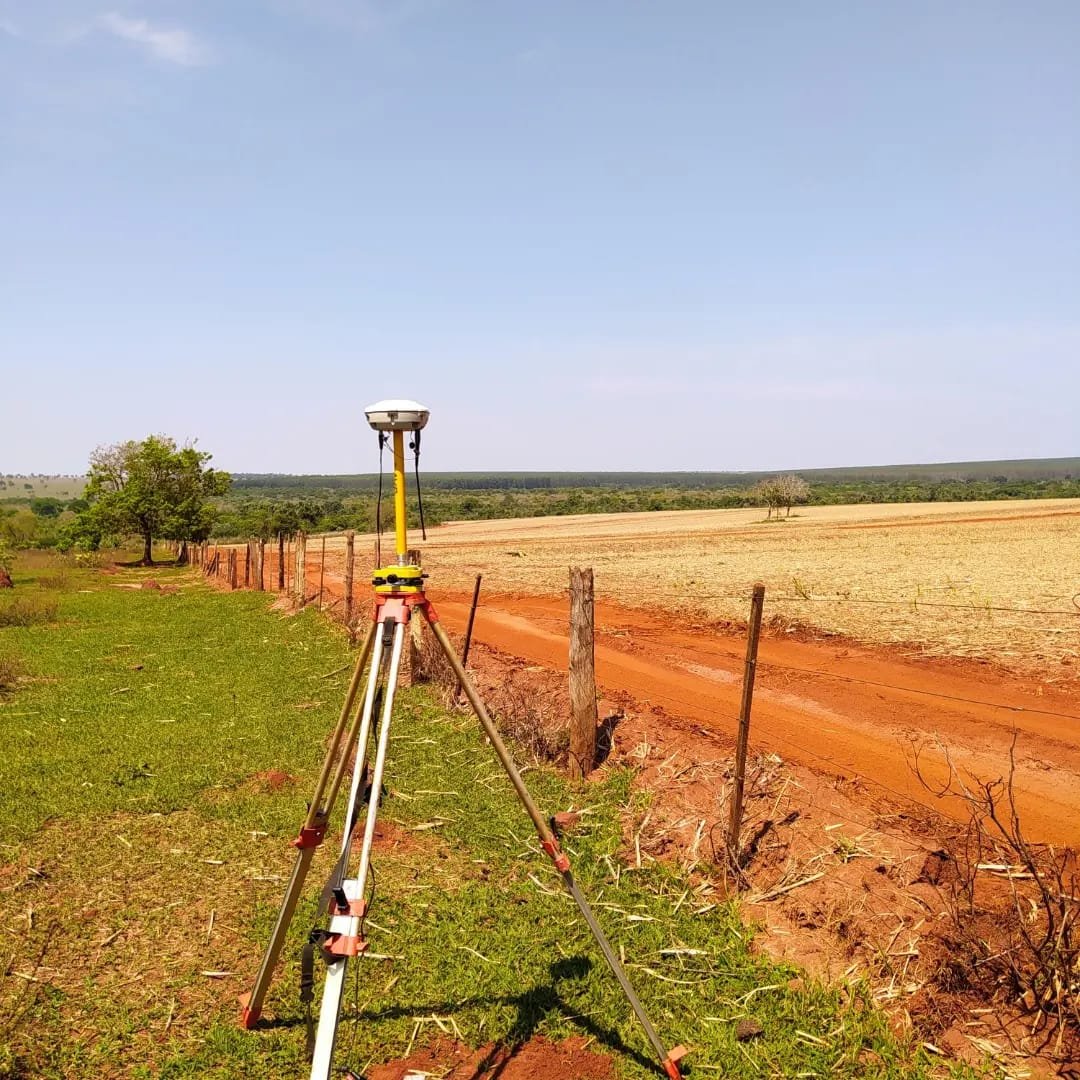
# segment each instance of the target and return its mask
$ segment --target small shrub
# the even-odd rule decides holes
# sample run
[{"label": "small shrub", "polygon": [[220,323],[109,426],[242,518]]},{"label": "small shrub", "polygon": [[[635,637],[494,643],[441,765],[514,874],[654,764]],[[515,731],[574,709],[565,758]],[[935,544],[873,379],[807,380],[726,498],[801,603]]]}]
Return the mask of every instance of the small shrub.
[{"label": "small shrub", "polygon": [[16,597],[8,602],[0,604],[0,627],[23,627],[56,621],[59,605],[55,599],[44,597]]},{"label": "small shrub", "polygon": [[946,847],[945,856],[949,870],[938,888],[952,924],[948,942],[951,951],[938,980],[945,989],[977,989],[989,1002],[1005,995],[1030,1018],[1029,1037],[1043,1032],[1042,1048],[1056,1059],[1072,1056],[1080,1029],[1080,880],[1074,851],[1033,842],[1023,833],[1015,799],[1015,733],[1007,776],[987,781],[959,774],[943,747],[949,777],[944,786],[935,787],[921,772],[916,748],[915,774],[929,791],[958,798],[968,811],[967,828]]},{"label": "small shrub", "polygon": [[20,679],[25,673],[25,666],[18,657],[11,655],[0,655],[0,696],[9,693],[15,689]]},{"label": "small shrub", "polygon": [[37,580],[38,587],[43,590],[60,592],[69,591],[74,587],[74,582],[69,572],[62,567],[54,573],[38,575]]}]

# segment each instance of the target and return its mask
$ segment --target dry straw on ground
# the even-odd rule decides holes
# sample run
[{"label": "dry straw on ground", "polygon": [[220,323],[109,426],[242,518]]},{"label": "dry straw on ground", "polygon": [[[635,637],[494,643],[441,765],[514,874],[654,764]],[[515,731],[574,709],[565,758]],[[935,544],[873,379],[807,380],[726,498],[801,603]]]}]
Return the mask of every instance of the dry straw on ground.
[{"label": "dry straw on ground", "polygon": [[[475,573],[483,571],[485,592],[536,594],[561,593],[566,587],[568,565],[591,565],[595,568],[597,599],[645,608],[677,608],[698,619],[737,619],[745,616],[752,582],[765,581],[770,615],[866,641],[909,644],[924,653],[988,658],[1019,666],[1080,663],[1080,556],[1080,499],[1007,502],[801,508],[791,519],[765,523],[759,510],[665,512],[526,519],[448,524],[431,530],[423,551],[433,593],[470,590]],[[328,540],[327,572],[341,574],[345,542],[337,537]],[[356,540],[361,562],[372,538]]]}]

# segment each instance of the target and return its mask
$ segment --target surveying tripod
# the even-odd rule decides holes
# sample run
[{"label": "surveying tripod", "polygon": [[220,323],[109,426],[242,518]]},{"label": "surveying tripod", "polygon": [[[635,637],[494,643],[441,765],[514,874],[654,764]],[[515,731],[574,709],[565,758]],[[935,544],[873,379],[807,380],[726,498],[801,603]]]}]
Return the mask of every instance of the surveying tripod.
[{"label": "surveying tripod", "polygon": [[[252,990],[242,998],[241,1026],[255,1028],[317,847],[322,843],[348,767],[349,747],[356,746],[339,861],[324,894],[330,919],[329,931],[313,930],[312,943],[318,945],[327,970],[312,1051],[311,1080],[330,1080],[348,962],[367,950],[362,928],[367,911],[366,893],[397,683],[408,624],[417,615],[425,619],[451,667],[539,837],[542,849],[550,857],[635,1013],[669,1080],[680,1080],[679,1062],[686,1052],[682,1046],[667,1051],[651,1023],[620,962],[573,877],[570,864],[553,829],[539,811],[424,590],[424,574],[407,557],[404,431],[414,432],[412,447],[419,453],[419,433],[430,415],[424,407],[412,401],[383,401],[365,409],[369,424],[380,433],[380,448],[388,431],[392,438],[396,564],[376,569],[373,575],[374,609],[303,825],[292,843],[297,849],[293,870]],[[356,876],[347,877],[359,803],[367,805]],[[369,775],[368,752],[376,711],[380,712],[375,752]],[[353,711],[367,669],[367,679],[360,707]]]}]

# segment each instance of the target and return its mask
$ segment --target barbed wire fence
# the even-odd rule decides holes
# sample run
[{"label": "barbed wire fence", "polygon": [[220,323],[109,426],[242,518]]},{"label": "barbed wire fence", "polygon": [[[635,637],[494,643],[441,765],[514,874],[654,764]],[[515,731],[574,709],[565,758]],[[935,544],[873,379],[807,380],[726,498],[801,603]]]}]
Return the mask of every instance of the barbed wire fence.
[{"label": "barbed wire fence", "polygon": [[[189,546],[191,563],[215,586],[231,590],[246,589],[279,593],[292,608],[315,606],[333,621],[342,624],[354,640],[357,622],[367,610],[360,601],[368,575],[362,574],[357,593],[355,532],[340,534],[298,535],[236,544],[203,544]],[[933,700],[1056,719],[1071,723],[1080,722],[1080,713],[978,697],[971,697],[762,658],[758,663],[760,675],[782,672],[813,680],[831,680]],[[1072,607],[1047,608],[971,602],[962,603],[914,598],[814,595],[801,591],[768,595],[770,606],[789,604],[869,605],[957,611],[978,615],[993,613],[1035,617],[1053,616],[1076,620],[1074,629],[1080,636],[1080,592],[1071,597]],[[797,755],[812,758],[839,775],[865,783],[902,802],[955,824],[947,815],[899,788],[813,749],[806,743],[770,730],[767,741],[790,747]],[[650,691],[650,701],[665,710],[697,717],[704,712],[711,722],[723,724],[723,729],[697,728],[702,737],[732,743],[738,719],[720,707],[710,707],[705,694],[697,701],[685,700],[663,686]],[[750,591],[696,594],[700,599],[750,602]],[[373,544],[372,558],[377,559],[378,544]],[[418,640],[411,651],[419,653]]]}]

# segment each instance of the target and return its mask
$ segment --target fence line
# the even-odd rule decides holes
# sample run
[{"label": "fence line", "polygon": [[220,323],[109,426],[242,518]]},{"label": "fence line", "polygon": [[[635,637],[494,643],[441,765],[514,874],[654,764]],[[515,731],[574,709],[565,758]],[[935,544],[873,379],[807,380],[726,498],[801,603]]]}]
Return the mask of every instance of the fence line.
[{"label": "fence line", "polygon": [[[314,602],[328,610],[354,634],[359,605],[355,589],[355,547],[349,534],[344,534],[344,552],[330,551],[328,560],[324,534],[311,538],[301,533],[294,540],[271,542],[266,553],[269,565],[264,569],[257,550],[253,581],[258,589],[258,578],[265,574],[269,579],[264,587],[293,596],[298,603]],[[1080,714],[985,699],[978,699],[762,659],[759,667],[772,671],[785,671],[806,676],[895,691],[946,701],[1080,722]],[[244,584],[248,584],[252,545],[214,546],[212,556],[207,543],[190,547],[192,565],[199,565],[205,573],[236,588],[238,554],[245,551]],[[1038,614],[1050,613],[1080,616],[1080,611],[1014,608],[1001,606],[985,607],[919,601],[916,606],[963,609],[978,612],[988,610]],[[804,602],[905,604],[917,602],[874,598],[849,598],[770,596],[768,602]],[[746,594],[702,594],[703,599],[746,599]],[[298,582],[298,573],[304,574],[303,597]],[[285,566],[279,570],[278,561],[284,550]],[[318,546],[307,542],[318,538]],[[343,577],[343,582],[326,579]],[[367,575],[361,573],[361,581],[367,581]]]},{"label": "fence line", "polygon": [[[297,543],[277,541],[266,545],[264,566],[263,550],[256,549],[254,575],[243,575],[257,589],[265,574],[265,589],[291,597],[293,603],[316,602],[329,618],[344,625],[353,637],[357,620],[368,610],[355,594],[355,546],[347,535],[344,555],[333,551],[334,563],[327,563],[324,543],[310,549],[301,535]],[[777,671],[901,692],[932,699],[1080,722],[1080,714],[956,695],[760,659],[758,677]],[[955,821],[939,809],[848,764],[842,763],[791,737],[770,731],[766,737],[753,742],[791,747],[799,758],[819,761],[837,773],[862,782],[953,826]],[[663,708],[689,709],[691,718],[705,710],[710,721],[732,726],[730,732],[713,730],[692,719],[694,730],[710,740],[732,743],[738,720],[715,707],[715,695],[704,688],[699,701],[690,701],[657,687],[646,698]],[[239,588],[237,556],[245,547],[203,544],[190,547],[191,561],[205,576],[230,589]],[[847,815],[852,823],[911,842],[912,837],[902,837],[877,824],[868,823]],[[804,598],[780,596],[781,601],[812,599],[831,602],[878,602],[865,598]],[[338,591],[342,576],[335,565],[328,576],[327,568],[339,563],[346,589]],[[746,601],[746,595],[733,593],[720,596]],[[923,604],[929,606],[969,608],[965,605]],[[992,609],[1035,613],[1035,609]],[[305,560],[304,554],[321,556],[317,560]],[[299,588],[297,570],[305,575]],[[881,603],[910,603],[885,600]],[[249,559],[252,548],[245,548]]]}]

